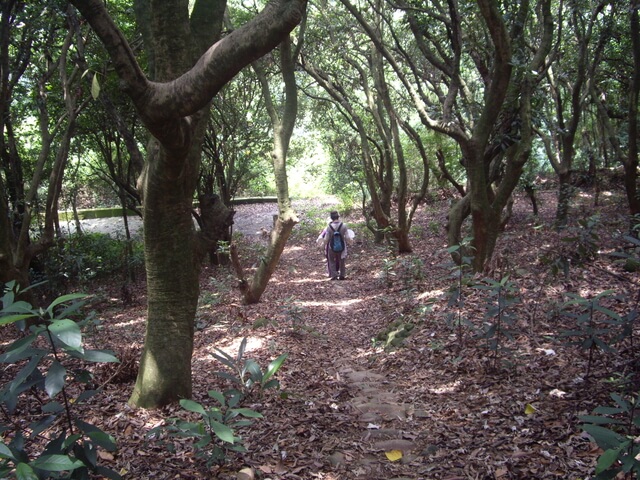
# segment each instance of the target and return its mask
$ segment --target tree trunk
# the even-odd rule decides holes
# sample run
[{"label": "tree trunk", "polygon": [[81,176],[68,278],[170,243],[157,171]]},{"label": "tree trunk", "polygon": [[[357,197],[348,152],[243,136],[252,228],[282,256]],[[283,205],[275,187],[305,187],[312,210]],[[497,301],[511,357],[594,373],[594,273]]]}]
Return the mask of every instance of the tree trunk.
[{"label": "tree trunk", "polygon": [[143,203],[144,249],[147,274],[147,324],[144,347],[138,375],[129,403],[138,407],[149,408],[168,404],[182,398],[190,398],[192,393],[191,362],[193,343],[194,322],[199,293],[199,266],[195,233],[191,214],[192,208],[193,181],[195,177],[193,166],[182,169],[167,169],[167,165],[175,164],[178,159],[170,158],[167,152],[157,148],[156,142],[152,140],[147,161],[149,166],[143,184]]},{"label": "tree trunk", "polygon": [[558,178],[559,182],[558,187],[558,197],[555,221],[555,229],[562,229],[567,225],[571,201],[573,196],[574,188],[571,182],[571,171],[566,171],[558,174]]},{"label": "tree trunk", "polygon": [[[287,36],[280,45],[280,60],[282,75],[285,86],[285,92],[282,119],[279,115],[275,106],[264,69],[256,61],[254,68],[260,81],[265,99],[265,104],[274,128],[274,145],[272,157],[278,202],[279,215],[270,236],[269,246],[265,257],[261,259],[253,278],[244,294],[244,301],[248,304],[258,303],[267,286],[270,279],[278,264],[283,251],[293,228],[298,221],[289,196],[286,162],[290,141],[297,116],[298,107],[297,88],[295,80],[295,61],[299,51],[291,52],[291,40]],[[297,49],[301,47],[300,41]]]}]

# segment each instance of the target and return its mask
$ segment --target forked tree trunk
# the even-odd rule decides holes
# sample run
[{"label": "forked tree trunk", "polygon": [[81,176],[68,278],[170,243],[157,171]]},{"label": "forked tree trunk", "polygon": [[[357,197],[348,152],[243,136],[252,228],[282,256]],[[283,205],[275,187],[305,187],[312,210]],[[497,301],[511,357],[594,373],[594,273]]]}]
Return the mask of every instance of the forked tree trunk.
[{"label": "forked tree trunk", "polygon": [[198,281],[197,243],[191,216],[193,195],[196,189],[206,114],[212,98],[241,69],[277,46],[301,20],[306,4],[299,0],[273,0],[254,18],[216,43],[222,26],[225,3],[196,0],[189,11],[189,2],[174,0],[136,2],[139,25],[146,40],[152,81],[143,73],[127,41],[111,19],[102,0],[69,0],[82,12],[110,55],[124,91],[132,100],[145,125],[154,138],[149,144],[146,163],[141,180],[143,192],[145,256],[146,261],[148,300],[147,329],[141,366],[130,402],[134,406],[156,407],[191,396],[191,357],[199,286]]}]

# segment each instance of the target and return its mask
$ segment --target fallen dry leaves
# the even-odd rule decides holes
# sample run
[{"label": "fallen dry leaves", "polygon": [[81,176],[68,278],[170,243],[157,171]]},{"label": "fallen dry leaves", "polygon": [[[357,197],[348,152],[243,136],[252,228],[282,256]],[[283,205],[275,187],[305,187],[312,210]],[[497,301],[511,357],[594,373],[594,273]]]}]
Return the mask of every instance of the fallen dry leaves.
[{"label": "fallen dry leaves", "polygon": [[[94,398],[82,415],[116,437],[119,448],[115,454],[99,453],[104,463],[132,479],[380,479],[582,479],[591,476],[599,450],[580,429],[578,416],[607,401],[609,387],[604,381],[626,361],[639,359],[629,350],[597,357],[591,379],[585,379],[587,355],[556,340],[558,333],[569,326],[556,309],[567,291],[584,295],[610,288],[636,299],[639,275],[622,271],[606,254],[570,271],[569,277],[552,275],[542,256],[552,254],[559,241],[549,227],[555,211],[554,192],[540,192],[541,215],[535,224],[525,199],[517,199],[512,220],[497,247],[491,275],[496,280],[507,271],[518,286],[522,302],[514,310],[514,336],[496,362],[469,328],[463,338],[446,320],[448,290],[452,283],[444,250],[445,202],[424,206],[415,218],[414,255],[390,257],[388,248],[373,244],[365,232],[356,230],[357,243],[350,248],[347,281],[327,282],[323,257],[315,244],[316,232],[298,233],[292,238],[259,305],[242,306],[231,271],[206,267],[202,274],[202,303],[198,313],[193,365],[194,400],[204,401],[207,390],[227,387],[214,373],[223,368],[210,355],[216,347],[234,354],[242,337],[249,337],[247,356],[264,366],[283,352],[290,354],[279,375],[284,398],[272,391],[250,398],[246,406],[265,415],[243,433],[249,452],[230,455],[227,464],[207,469],[187,440],[172,440],[172,454],[156,439],[146,434],[169,417],[186,415],[176,405],[155,411],[133,410],[126,404],[135,376],[135,358],[139,357],[144,335],[144,284],[137,285],[133,303],[125,306],[116,300],[100,305],[101,330],[90,339],[101,348],[110,347],[127,360],[126,371],[96,368],[96,377],[104,383],[104,394]],[[624,228],[622,197],[602,197],[601,250],[615,249],[618,233]],[[394,321],[416,324],[402,347],[387,352],[371,341]],[[470,289],[459,314],[475,326],[481,326],[486,309],[482,292]],[[255,245],[266,240],[258,234],[241,241],[241,256],[250,269]],[[594,212],[590,198],[581,199],[580,211]],[[385,259],[393,263],[393,276],[383,274]],[[244,215],[259,215],[260,206],[245,207]],[[347,214],[345,218],[353,227],[359,219]],[[296,208],[304,213],[307,204],[299,203]]]}]

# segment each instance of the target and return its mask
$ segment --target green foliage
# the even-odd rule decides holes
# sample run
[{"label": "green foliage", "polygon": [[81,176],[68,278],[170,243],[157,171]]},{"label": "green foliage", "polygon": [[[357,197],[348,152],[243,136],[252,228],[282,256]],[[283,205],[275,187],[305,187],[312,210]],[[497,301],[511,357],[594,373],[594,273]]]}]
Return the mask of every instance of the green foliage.
[{"label": "green foliage", "polygon": [[399,260],[395,255],[390,258],[383,258],[381,268],[381,278],[388,289],[393,285],[394,279],[397,274],[395,270],[398,265]]},{"label": "green foliage", "polygon": [[304,239],[310,237],[314,240],[326,226],[328,222],[327,217],[327,210],[328,209],[314,206],[309,206],[299,215],[299,222],[295,227],[293,231],[294,234],[299,235]]},{"label": "green foliage", "polygon": [[632,219],[633,226],[632,229],[633,235],[623,235],[622,240],[626,243],[620,251],[610,254],[614,257],[620,259],[615,262],[617,263],[621,263],[625,271],[632,273],[640,271],[640,239],[637,238],[638,231],[640,231],[640,215],[635,215]]},{"label": "green foliage", "polygon": [[236,390],[244,397],[248,396],[257,391],[263,391],[272,388],[279,388],[279,381],[273,377],[281,367],[289,354],[284,353],[270,363],[264,371],[255,360],[244,358],[244,354],[246,349],[247,340],[245,337],[240,344],[237,356],[234,357],[219,349],[211,355],[229,369],[231,373],[223,371],[215,373],[220,377],[230,381]]},{"label": "green foliage", "polygon": [[44,263],[44,274],[54,290],[59,285],[69,282],[82,284],[98,278],[103,278],[128,271],[128,267],[142,268],[144,264],[143,246],[141,242],[133,242],[133,256],[128,256],[127,251],[127,243],[123,240],[114,239],[105,234],[93,233],[94,234],[71,235],[50,249]]},{"label": "green foliage", "polygon": [[305,327],[304,322],[304,308],[297,303],[295,296],[290,296],[284,300],[281,309],[283,313],[285,318],[291,325],[294,331],[299,331]]},{"label": "green foliage", "polygon": [[401,320],[398,320],[393,322],[383,331],[377,334],[374,340],[374,345],[382,345],[385,350],[393,349],[401,346],[412,331],[415,326],[413,323]]},{"label": "green foliage", "polygon": [[486,301],[487,306],[481,331],[478,337],[486,341],[486,348],[493,353],[494,368],[497,368],[497,363],[501,354],[510,352],[504,345],[504,339],[513,340],[517,330],[515,326],[515,317],[511,307],[520,303],[519,290],[507,275],[498,281],[486,277],[482,283],[474,285],[475,288],[483,291],[487,294]]},{"label": "green foliage", "polygon": [[591,261],[596,257],[598,250],[599,237],[597,233],[597,228],[600,223],[600,218],[597,214],[586,219],[580,219],[577,226],[568,227],[564,229],[560,239],[561,245],[553,250],[553,257],[543,259],[550,264],[553,275],[563,274],[566,277],[568,277],[571,266],[577,266],[582,265]]},{"label": "green foliage", "polygon": [[246,452],[242,437],[236,433],[239,428],[250,426],[253,422],[249,419],[263,418],[262,414],[248,408],[238,407],[243,397],[238,391],[229,391],[224,394],[214,390],[210,390],[207,395],[218,404],[210,407],[186,398],[179,401],[183,409],[200,415],[201,421],[192,422],[176,418],[167,419],[168,425],[166,429],[171,437],[187,437],[195,440],[194,445],[197,457],[206,459],[208,467],[215,463],[223,463],[227,456],[228,452]]},{"label": "green foliage", "polygon": [[604,299],[613,300],[618,299],[612,290],[606,290],[591,298],[585,298],[573,293],[565,294],[570,298],[560,307],[560,315],[575,320],[576,324],[574,329],[564,330],[560,333],[560,338],[567,339],[569,344],[576,346],[580,349],[588,352],[589,356],[586,377],[589,378],[596,350],[607,353],[615,351],[614,344],[632,335],[632,324],[636,318],[637,313],[634,309],[627,315],[623,316],[601,304]]},{"label": "green foliage", "polygon": [[465,304],[466,289],[473,286],[472,265],[473,257],[465,256],[463,252],[468,251],[471,247],[471,237],[466,237],[459,245],[455,245],[450,247],[446,250],[448,254],[459,259],[459,262],[453,262],[446,264],[450,269],[450,278],[454,279],[455,281],[450,290],[449,294],[446,317],[447,324],[455,331],[459,348],[463,347],[465,336],[465,330],[473,326],[471,322],[462,314]]},{"label": "green foliage", "polygon": [[[263,392],[268,389],[279,389],[279,381],[274,378],[289,354],[281,355],[270,363],[264,371],[255,360],[244,358],[247,342],[244,337],[235,358],[218,349],[211,355],[231,371],[215,372],[220,377],[231,382],[232,388],[223,392],[212,390],[208,391],[208,397],[215,401],[215,405],[209,407],[189,399],[183,399],[179,402],[183,409],[200,415],[200,421],[193,422],[175,418],[167,419],[168,426],[159,427],[149,432],[148,436],[154,438],[165,429],[170,437],[187,437],[195,440],[194,446],[197,457],[206,459],[208,467],[215,463],[223,463],[230,452],[246,452],[242,437],[236,433],[238,429],[250,426],[254,418],[263,418],[262,414],[251,409],[242,407],[243,402],[256,391]],[[164,443],[169,448],[173,448],[170,443]]]},{"label": "green foliage", "polygon": [[618,474],[623,473],[625,478],[640,478],[640,444],[637,440],[640,436],[640,392],[637,392],[634,400],[633,396],[626,397],[612,392],[611,397],[615,404],[614,406],[599,406],[593,411],[594,415],[579,416],[582,422],[581,428],[590,435],[604,452],[600,455],[595,469],[596,479],[607,479],[620,478]]},{"label": "green foliage", "polygon": [[[0,402],[6,414],[0,425],[0,479],[12,475],[23,479],[41,478],[89,478],[90,473],[109,478],[121,478],[116,472],[98,465],[98,447],[113,451],[117,448],[113,437],[94,426],[71,414],[72,405],[80,405],[98,392],[84,387],[92,381],[90,372],[78,366],[78,362],[118,362],[117,358],[110,351],[88,350],[83,347],[82,328],[87,321],[75,321],[70,318],[81,308],[83,295],[74,294],[58,297],[45,309],[38,309],[23,301],[17,300],[18,292],[14,281],[5,285],[0,314],[0,329],[10,324],[24,325],[29,321],[29,333],[10,344],[0,358],[0,362],[19,368],[18,372],[0,388]],[[41,412],[35,420],[22,418],[14,422],[10,417],[16,413],[20,399],[32,394],[41,406]],[[59,432],[37,455],[33,453],[43,432],[56,428]],[[71,398],[67,385],[69,380],[79,387],[73,391],[81,391],[76,398]],[[45,394],[49,401],[43,403],[41,394]]]}]

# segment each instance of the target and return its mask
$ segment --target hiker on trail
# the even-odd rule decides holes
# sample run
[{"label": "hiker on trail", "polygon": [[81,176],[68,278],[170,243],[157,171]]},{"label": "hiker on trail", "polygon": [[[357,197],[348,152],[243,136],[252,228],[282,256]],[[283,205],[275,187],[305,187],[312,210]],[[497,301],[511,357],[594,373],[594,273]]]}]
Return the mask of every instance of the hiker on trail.
[{"label": "hiker on trail", "polygon": [[346,224],[340,221],[340,217],[338,211],[332,211],[330,214],[331,221],[318,237],[317,243],[324,246],[324,250],[327,261],[328,273],[331,280],[344,280],[346,276],[346,269],[345,260],[347,256],[347,244],[353,239],[354,235],[352,231],[347,228]]}]

